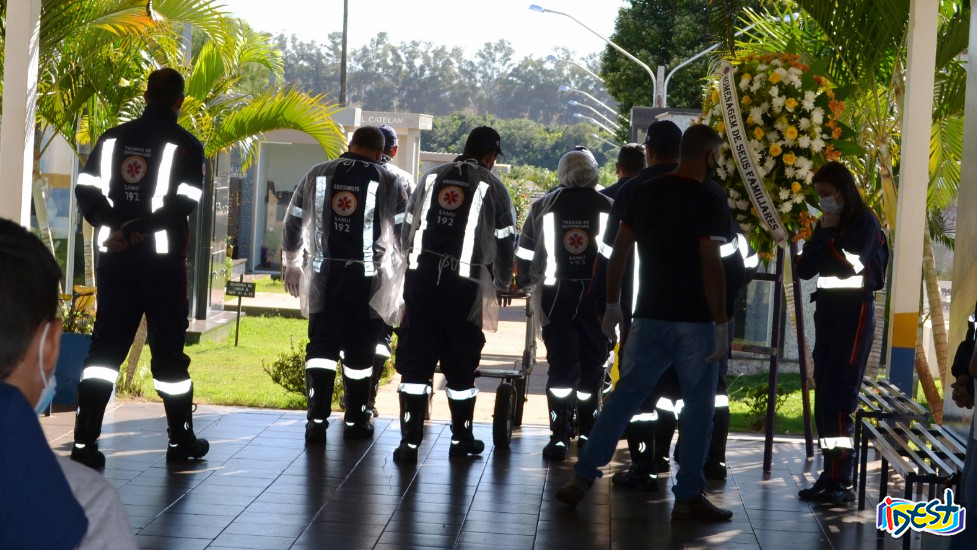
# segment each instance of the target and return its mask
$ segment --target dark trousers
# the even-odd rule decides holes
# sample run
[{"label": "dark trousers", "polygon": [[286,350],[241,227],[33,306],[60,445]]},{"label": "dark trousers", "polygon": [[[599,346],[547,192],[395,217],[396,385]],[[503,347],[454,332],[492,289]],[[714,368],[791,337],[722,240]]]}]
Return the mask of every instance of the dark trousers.
[{"label": "dark trousers", "polygon": [[428,384],[439,361],[449,389],[462,391],[474,388],[474,371],[478,366],[485,339],[480,327],[468,321],[469,315],[480,296],[478,283],[446,271],[439,279],[437,272],[409,270],[406,275],[404,292],[405,308],[404,320],[399,329],[395,368],[401,374],[403,383]]},{"label": "dark trousers", "polygon": [[[874,334],[875,322],[873,300],[831,300],[819,297],[814,317],[815,327],[815,346],[813,352],[815,388],[814,415],[819,438],[852,438],[854,432],[853,415],[857,406],[859,392]],[[852,481],[853,470],[857,449],[832,447],[821,446],[825,461],[825,472],[831,479],[848,483]]]},{"label": "dark trousers", "polygon": [[593,394],[598,392],[603,376],[603,366],[609,351],[609,343],[602,331],[596,312],[596,305],[591,295],[585,293],[585,282],[562,280],[551,286],[542,286],[541,307],[548,317],[549,323],[542,327],[542,337],[547,349],[548,373],[547,388],[570,388]]},{"label": "dark trousers", "polygon": [[362,270],[345,269],[337,266],[332,268],[326,280],[313,279],[313,292],[323,293],[323,310],[310,315],[308,331],[309,341],[306,350],[306,359],[321,358],[338,361],[343,352],[343,367],[358,370],[372,367],[377,342],[383,331],[382,320],[373,316],[369,303],[373,283],[373,279],[362,275]]},{"label": "dark trousers", "polygon": [[185,338],[188,325],[187,275],[184,260],[142,263],[123,269],[97,270],[98,310],[89,354],[84,363],[84,367],[104,367],[118,371],[129,351],[143,314],[147,317],[148,344],[152,353],[151,368],[153,379],[162,382],[181,382],[189,379],[188,368],[191,360],[184,353]]}]

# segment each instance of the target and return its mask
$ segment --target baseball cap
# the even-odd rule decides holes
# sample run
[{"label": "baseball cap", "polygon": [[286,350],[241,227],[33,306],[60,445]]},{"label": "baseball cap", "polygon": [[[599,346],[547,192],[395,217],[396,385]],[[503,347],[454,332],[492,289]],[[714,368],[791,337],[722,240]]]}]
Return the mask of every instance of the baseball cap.
[{"label": "baseball cap", "polygon": [[679,153],[682,132],[674,122],[667,120],[660,120],[649,126],[644,143],[646,146],[656,151],[664,153]]},{"label": "baseball cap", "polygon": [[501,137],[495,129],[485,126],[480,126],[471,131],[465,143],[465,148],[472,147],[483,149],[493,150],[504,156],[500,146]]},{"label": "baseball cap", "polygon": [[383,134],[385,143],[384,148],[385,151],[389,151],[394,147],[398,146],[398,136],[395,130],[389,125],[383,124],[378,127]]}]

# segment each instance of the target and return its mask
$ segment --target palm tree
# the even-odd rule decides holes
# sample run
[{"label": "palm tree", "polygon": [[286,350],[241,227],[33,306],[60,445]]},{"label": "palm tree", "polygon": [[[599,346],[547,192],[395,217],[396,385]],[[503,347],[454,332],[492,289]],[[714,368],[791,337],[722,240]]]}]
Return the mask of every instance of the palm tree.
[{"label": "palm tree", "polygon": [[[719,1],[718,15],[744,13],[743,22],[754,25],[744,42],[733,43],[733,17],[717,21],[730,51],[734,48],[751,51],[794,51],[832,80],[846,95],[846,122],[850,128],[858,128],[856,142],[847,150],[857,156],[849,164],[860,169],[868,197],[887,226],[894,227],[897,191],[894,175],[898,164],[906,61],[906,39],[909,17],[909,0],[891,0],[884,2],[869,0],[800,0],[779,3],[766,13],[739,10],[744,2],[738,0]],[[941,0],[936,69],[936,84],[930,152],[930,176],[927,207],[929,222],[924,229],[924,282],[929,301],[940,374],[945,381],[947,340],[936,271],[932,255],[932,240],[952,245],[952,235],[942,220],[942,211],[955,200],[959,179],[959,162],[962,152],[962,122],[966,73],[960,59],[968,44],[969,3]],[[928,371],[917,362],[917,370],[934,411],[939,409],[940,400]],[[876,342],[880,342],[883,323],[878,323]],[[801,18],[785,17],[798,11],[804,14]],[[884,300],[878,300],[877,309],[884,311]]]}]

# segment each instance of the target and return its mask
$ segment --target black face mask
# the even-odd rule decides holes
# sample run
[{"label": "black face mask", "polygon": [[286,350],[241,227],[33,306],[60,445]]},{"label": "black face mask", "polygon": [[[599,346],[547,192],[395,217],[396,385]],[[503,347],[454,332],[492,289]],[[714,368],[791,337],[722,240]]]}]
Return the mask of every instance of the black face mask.
[{"label": "black face mask", "polygon": [[710,162],[707,156],[707,162],[705,176],[702,183],[707,183],[711,180],[715,178],[716,171],[718,167],[718,163],[714,162]]}]

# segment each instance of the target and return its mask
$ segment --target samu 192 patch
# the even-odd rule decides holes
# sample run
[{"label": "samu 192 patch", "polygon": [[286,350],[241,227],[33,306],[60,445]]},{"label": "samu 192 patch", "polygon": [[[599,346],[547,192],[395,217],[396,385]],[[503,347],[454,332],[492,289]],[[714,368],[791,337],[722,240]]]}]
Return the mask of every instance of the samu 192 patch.
[{"label": "samu 192 patch", "polygon": [[358,203],[354,193],[347,191],[342,191],[333,196],[332,205],[333,210],[338,216],[345,217],[349,217],[356,211]]},{"label": "samu 192 patch", "polygon": [[578,255],[585,252],[589,243],[589,236],[587,232],[580,228],[570,228],[563,233],[563,246],[568,252],[574,255]]},{"label": "samu 192 patch", "polygon": [[148,167],[146,160],[142,156],[133,155],[124,159],[120,168],[121,175],[126,182],[132,184],[139,182],[146,175]]},{"label": "samu 192 patch", "polygon": [[441,190],[438,195],[438,203],[441,208],[447,210],[454,210],[458,208],[464,203],[465,197],[464,191],[460,186],[448,185]]}]

